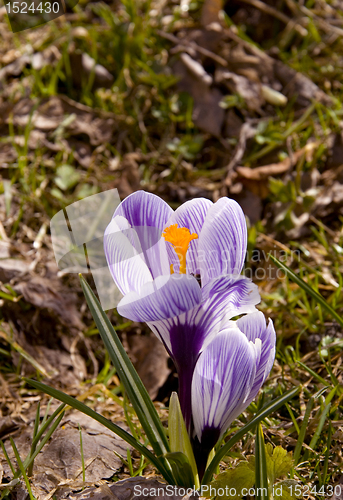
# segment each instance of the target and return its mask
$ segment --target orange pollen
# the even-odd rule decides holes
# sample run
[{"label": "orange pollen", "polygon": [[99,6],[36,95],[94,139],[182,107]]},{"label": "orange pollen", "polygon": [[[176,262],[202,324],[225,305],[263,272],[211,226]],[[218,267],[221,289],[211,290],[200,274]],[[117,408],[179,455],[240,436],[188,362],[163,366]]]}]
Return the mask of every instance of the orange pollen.
[{"label": "orange pollen", "polygon": [[180,261],[180,273],[186,274],[186,255],[189,245],[191,241],[198,238],[198,236],[195,232],[191,234],[188,228],[178,228],[178,224],[174,224],[164,229],[162,235],[167,242],[171,243]]}]

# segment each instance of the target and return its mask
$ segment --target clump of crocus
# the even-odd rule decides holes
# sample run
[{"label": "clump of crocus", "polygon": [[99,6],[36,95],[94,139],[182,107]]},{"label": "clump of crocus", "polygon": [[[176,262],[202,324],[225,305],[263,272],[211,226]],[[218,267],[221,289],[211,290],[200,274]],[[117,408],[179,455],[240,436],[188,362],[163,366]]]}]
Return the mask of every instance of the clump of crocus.
[{"label": "clump of crocus", "polygon": [[[209,453],[233,421],[254,399],[270,371],[275,355],[275,332],[271,320],[267,325],[263,314],[255,309],[260,300],[257,286],[241,274],[245,258],[247,243],[247,230],[245,218],[241,208],[234,200],[222,198],[215,203],[201,197],[185,203],[174,212],[163,199],[140,190],[126,198],[116,210],[105,233],[104,244],[108,264],[115,282],[123,295],[117,310],[123,316],[135,321],[146,322],[163,343],[174,362],[179,376],[179,397],[182,411],[198,467],[199,477],[203,475]],[[231,320],[236,316],[242,316],[236,321]]]}]

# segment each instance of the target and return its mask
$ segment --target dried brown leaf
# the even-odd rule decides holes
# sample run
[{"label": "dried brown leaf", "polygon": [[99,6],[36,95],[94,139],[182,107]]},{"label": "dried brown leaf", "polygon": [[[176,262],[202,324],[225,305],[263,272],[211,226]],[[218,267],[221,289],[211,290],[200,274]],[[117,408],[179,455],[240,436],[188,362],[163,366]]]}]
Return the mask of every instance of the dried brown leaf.
[{"label": "dried brown leaf", "polygon": [[201,22],[202,26],[206,26],[214,22],[218,22],[219,20],[219,12],[222,10],[223,6],[223,0],[205,0],[202,7],[201,16]]},{"label": "dried brown leaf", "polygon": [[140,376],[152,399],[156,397],[159,389],[165,382],[170,372],[167,365],[168,355],[162,343],[153,335],[147,336],[139,335],[129,336],[130,355],[132,355],[134,364]]},{"label": "dried brown leaf", "polygon": [[194,102],[192,118],[196,126],[202,130],[220,138],[225,115],[224,111],[219,105],[222,99],[223,95],[217,88],[212,88],[204,81],[203,77],[199,78],[181,59],[174,66],[174,73],[181,78],[178,83],[178,90],[188,92],[193,98]]},{"label": "dried brown leaf", "polygon": [[[69,493],[82,487],[82,469],[80,439],[78,424],[80,424],[82,431],[83,452],[85,463],[85,473],[86,485],[93,484],[104,478],[109,478],[122,467],[122,461],[114,454],[114,450],[121,456],[126,457],[126,451],[129,446],[123,440],[116,436],[103,426],[89,417],[79,412],[71,412],[62,421],[63,425],[56,430],[51,439],[35,460],[33,471],[32,485],[34,493],[37,498],[46,498],[47,493],[53,495],[58,499],[63,498]],[[25,458],[30,449],[30,443],[32,436],[32,424],[22,427],[14,437],[20,456]],[[5,459],[1,456],[0,463],[4,469],[4,476],[11,479],[11,473]],[[7,439],[5,445],[10,458],[15,462],[13,451]]]},{"label": "dried brown leaf", "polygon": [[304,154],[308,154],[314,151],[318,144],[319,143],[313,142],[309,143],[298,151],[292,154],[292,158],[288,157],[281,161],[280,162],[262,166],[258,167],[252,169],[248,167],[237,167],[236,170],[239,175],[245,179],[259,181],[264,180],[270,176],[279,175],[284,173],[288,171]]},{"label": "dried brown leaf", "polygon": [[61,284],[57,279],[55,280],[43,278],[39,276],[35,276],[29,277],[26,280],[16,284],[14,288],[18,293],[22,295],[26,301],[39,308],[48,308],[53,310],[61,319],[65,324],[79,330],[83,330],[84,326],[80,318],[80,314],[75,305],[72,294],[68,294],[66,290],[62,291]]}]

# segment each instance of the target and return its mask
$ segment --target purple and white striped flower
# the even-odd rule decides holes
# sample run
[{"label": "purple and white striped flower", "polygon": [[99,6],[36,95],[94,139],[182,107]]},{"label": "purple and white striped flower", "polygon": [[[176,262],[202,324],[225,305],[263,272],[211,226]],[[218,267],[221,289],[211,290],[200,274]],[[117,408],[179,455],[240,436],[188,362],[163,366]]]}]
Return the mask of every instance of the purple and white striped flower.
[{"label": "purple and white striped flower", "polygon": [[[271,369],[275,352],[275,333],[271,321],[267,327],[263,314],[254,307],[261,300],[256,285],[240,274],[244,264],[247,242],[247,231],[245,218],[241,208],[233,199],[221,198],[215,203],[203,198],[194,199],[185,203],[174,212],[164,201],[155,195],[140,191],[126,198],[116,210],[112,220],[105,232],[104,245],[108,264],[114,280],[124,296],[118,305],[118,313],[132,320],[146,322],[163,343],[174,361],[179,375],[179,398],[185,421],[192,440],[200,474],[209,452],[231,423],[253,400]],[[232,318],[243,314],[247,314],[234,323]]]},{"label": "purple and white striped flower", "polygon": [[258,311],[246,315],[221,330],[199,357],[195,367],[192,382],[192,399],[194,434],[192,446],[200,451],[194,455],[207,455],[229,426],[244,410],[254,399],[271,370],[275,354],[275,331],[271,319],[267,327],[263,313]]}]

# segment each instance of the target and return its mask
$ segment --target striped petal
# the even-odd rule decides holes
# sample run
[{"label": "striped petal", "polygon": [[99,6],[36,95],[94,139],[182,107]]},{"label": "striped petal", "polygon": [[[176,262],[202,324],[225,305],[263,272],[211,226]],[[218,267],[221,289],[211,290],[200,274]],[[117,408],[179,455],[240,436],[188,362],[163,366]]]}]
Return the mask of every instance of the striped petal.
[{"label": "striped petal", "polygon": [[248,400],[248,405],[255,398],[259,390],[269,374],[273,364],[275,356],[275,350],[276,336],[273,322],[269,319],[268,326],[262,312],[259,311],[254,313],[245,315],[236,322],[239,329],[245,334],[249,341],[255,342],[256,339],[260,339],[262,344],[261,349],[261,357],[257,366],[255,379]]},{"label": "striped petal", "polygon": [[203,299],[203,309],[211,313],[206,315],[202,323],[202,327],[206,332],[206,334],[202,348],[204,349],[212,340],[217,333],[227,327],[233,317],[243,314],[252,313],[256,311],[256,305],[261,301],[257,285],[246,277],[242,276],[236,279],[226,276],[211,281],[202,289]]},{"label": "striped petal", "polygon": [[182,410],[187,426],[191,424],[191,382],[194,368],[200,354],[213,339],[232,322],[232,318],[238,315],[256,310],[255,306],[260,300],[257,286],[242,275],[239,280],[232,282],[220,277],[220,284],[217,283],[218,292],[212,294],[209,287],[204,292],[201,304],[181,315],[173,318],[147,323],[152,330],[165,345],[176,366],[179,376],[179,397]]},{"label": "striped petal", "polygon": [[211,279],[226,275],[238,276],[241,272],[244,263],[247,245],[247,229],[244,214],[238,203],[233,200],[226,198],[221,198],[208,210],[204,224],[199,238],[198,251],[198,261],[199,261],[202,286],[205,286]]},{"label": "striped petal", "polygon": [[123,200],[114,213],[113,217],[120,216],[125,217],[129,224],[137,233],[140,245],[140,251],[143,252],[144,258],[153,277],[170,274],[170,268],[165,241],[162,237],[162,233],[168,220],[174,212],[166,202],[156,195],[142,191],[137,191]]},{"label": "striped petal", "polygon": [[[213,204],[210,200],[203,198],[197,198],[186,202],[179,207],[173,214],[167,222],[166,225],[168,227],[173,224],[178,224],[179,228],[185,227],[189,229],[190,233],[195,233],[199,236],[208,211]],[[197,254],[199,239],[191,240],[187,253],[186,264],[188,273],[200,274],[200,269],[197,260]],[[178,273],[179,267],[179,261],[174,249],[171,245],[167,245],[170,262],[174,267],[174,271]]]},{"label": "striped petal", "polygon": [[125,198],[115,211],[113,217],[119,215],[124,217],[128,220],[129,224],[133,227],[147,226],[159,228],[162,232],[165,227],[166,223],[173,213],[173,211],[167,203],[159,197],[153,194],[142,191],[137,191]]},{"label": "striped petal", "polygon": [[[148,324],[165,345],[177,364],[181,367],[185,366],[186,359],[192,357],[196,360],[201,351],[213,338],[219,331],[224,329],[231,319],[238,315],[256,311],[255,305],[261,301],[257,286],[246,277],[242,276],[237,280],[232,282],[227,278],[221,278],[213,282],[213,288],[218,291],[212,293],[210,284],[204,289],[200,289],[202,293],[201,303],[181,316]],[[172,275],[173,277],[183,275]]]},{"label": "striped petal", "polygon": [[152,280],[152,276],[146,264],[140,248],[138,237],[125,218],[118,216],[113,219],[106,229],[104,237],[104,248],[107,261],[111,274],[115,282],[122,294],[126,294],[133,291],[140,290],[144,284]]},{"label": "striped petal", "polygon": [[249,342],[246,336],[237,328],[233,328],[222,331],[207,347],[200,356],[195,368],[192,383],[192,410],[194,426],[194,432],[200,442],[206,448],[216,443],[204,443],[203,438],[210,436],[210,430],[216,430],[220,437],[226,430],[230,424],[247,406],[246,402],[252,387],[256,372],[256,365],[260,357],[261,341],[257,338],[255,343]]},{"label": "striped petal", "polygon": [[134,321],[143,322],[151,322],[165,319],[180,315],[199,304],[201,300],[201,291],[196,279],[189,275],[182,275],[175,274],[167,276],[161,276],[157,278],[152,282],[145,283],[138,293],[134,291],[127,294],[120,302],[117,307],[119,314]]}]

